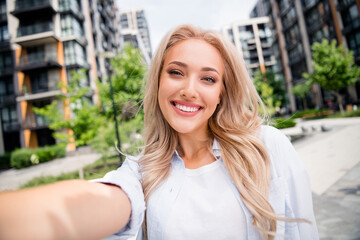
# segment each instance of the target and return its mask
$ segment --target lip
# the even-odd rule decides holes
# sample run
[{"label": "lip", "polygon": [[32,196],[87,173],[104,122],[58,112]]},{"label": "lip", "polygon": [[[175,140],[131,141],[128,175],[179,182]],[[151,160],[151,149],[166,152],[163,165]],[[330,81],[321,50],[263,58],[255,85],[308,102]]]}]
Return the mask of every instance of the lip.
[{"label": "lip", "polygon": [[[195,103],[182,100],[173,100],[169,102],[173,108],[175,112],[182,116],[187,117],[192,117],[198,114],[204,108],[200,105]],[[175,106],[173,105],[176,104],[182,105],[188,107],[189,107],[199,108],[200,109],[194,112],[186,112],[179,109]]]}]

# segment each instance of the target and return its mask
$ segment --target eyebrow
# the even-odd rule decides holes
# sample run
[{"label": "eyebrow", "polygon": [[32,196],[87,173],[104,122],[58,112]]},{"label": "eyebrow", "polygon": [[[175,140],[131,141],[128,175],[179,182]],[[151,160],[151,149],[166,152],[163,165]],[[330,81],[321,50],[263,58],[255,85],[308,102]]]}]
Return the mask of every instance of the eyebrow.
[{"label": "eyebrow", "polygon": [[[173,61],[169,63],[169,65],[172,64],[179,65],[177,66],[183,67],[187,67],[188,65],[182,62],[178,61]],[[211,71],[215,72],[219,75],[220,75],[218,71],[214,68],[210,67],[204,67],[200,69],[203,71]]]}]

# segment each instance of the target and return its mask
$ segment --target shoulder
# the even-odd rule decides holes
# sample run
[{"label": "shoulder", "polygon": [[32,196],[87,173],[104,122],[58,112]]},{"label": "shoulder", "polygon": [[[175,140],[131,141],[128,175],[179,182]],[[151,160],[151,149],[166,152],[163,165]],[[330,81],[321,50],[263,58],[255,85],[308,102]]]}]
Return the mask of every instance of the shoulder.
[{"label": "shoulder", "polygon": [[296,172],[305,170],[303,163],[292,144],[286,135],[285,135],[279,130],[271,126],[265,126],[264,124],[261,128],[260,138],[263,142],[269,155],[272,167],[272,175],[288,177]]}]

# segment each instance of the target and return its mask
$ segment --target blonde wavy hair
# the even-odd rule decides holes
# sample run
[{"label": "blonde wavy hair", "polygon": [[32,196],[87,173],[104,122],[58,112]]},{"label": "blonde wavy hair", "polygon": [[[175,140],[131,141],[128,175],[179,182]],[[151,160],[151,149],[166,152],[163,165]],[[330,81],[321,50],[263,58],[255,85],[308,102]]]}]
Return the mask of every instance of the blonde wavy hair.
[{"label": "blonde wavy hair", "polygon": [[[148,73],[144,99],[145,125],[144,139],[145,145],[142,157],[139,162],[140,170],[143,175],[142,184],[146,203],[152,192],[169,177],[171,165],[171,160],[174,152],[179,146],[177,134],[166,121],[161,112],[158,101],[158,91],[159,81],[165,57],[170,48],[180,41],[191,39],[202,39],[217,49],[223,58],[224,68],[223,85],[220,104],[208,122],[210,136],[215,137],[221,146],[222,157],[225,165],[246,206],[253,215],[253,225],[261,232],[263,239],[273,239],[276,232],[276,221],[284,219],[276,216],[268,200],[270,175],[270,162],[265,146],[259,139],[260,128],[263,121],[258,114],[259,106],[264,106],[247,72],[244,62],[233,45],[216,32],[203,30],[190,25],[182,25],[172,30],[163,38],[153,59]],[[143,226],[146,238],[146,219]],[[208,142],[212,144],[212,138]]]}]

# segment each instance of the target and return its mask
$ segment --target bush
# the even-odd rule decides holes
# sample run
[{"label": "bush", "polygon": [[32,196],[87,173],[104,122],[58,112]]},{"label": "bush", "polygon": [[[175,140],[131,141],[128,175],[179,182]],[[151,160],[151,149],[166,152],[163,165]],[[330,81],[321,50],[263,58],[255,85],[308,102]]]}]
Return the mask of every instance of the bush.
[{"label": "bush", "polygon": [[54,146],[50,146],[40,147],[36,149],[20,149],[16,150],[12,153],[10,162],[11,166],[18,169],[23,168],[40,163],[49,161],[55,158],[59,158],[64,157],[66,152],[65,150],[65,146],[63,145],[52,145]]},{"label": "bush", "polygon": [[319,118],[324,117],[329,114],[333,113],[333,111],[332,110],[324,109],[307,109],[309,110],[304,110],[295,112],[292,117],[293,119],[298,118],[309,118],[307,119],[314,118]]},{"label": "bush", "polygon": [[10,152],[6,152],[4,155],[0,156],[0,169],[3,168],[9,168],[10,166],[10,162],[11,154]]},{"label": "bush", "polygon": [[286,128],[293,127],[297,124],[296,123],[292,118],[287,119],[283,118],[274,118],[273,120],[272,118],[272,123],[270,124],[276,128],[281,129]]},{"label": "bush", "polygon": [[17,168],[18,169],[27,167],[32,165],[31,160],[30,162],[31,154],[32,156],[34,150],[32,149],[17,149],[11,154],[11,158],[10,161],[11,167]]}]

